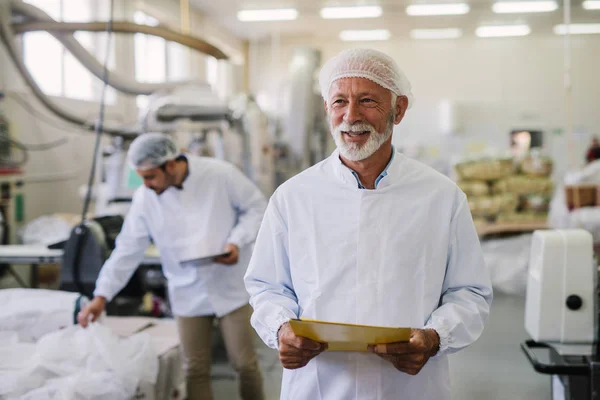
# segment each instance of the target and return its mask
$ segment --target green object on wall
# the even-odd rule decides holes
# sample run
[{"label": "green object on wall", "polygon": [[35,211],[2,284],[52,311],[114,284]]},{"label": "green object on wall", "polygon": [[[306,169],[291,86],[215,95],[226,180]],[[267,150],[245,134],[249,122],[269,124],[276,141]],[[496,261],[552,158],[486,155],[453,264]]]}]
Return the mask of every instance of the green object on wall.
[{"label": "green object on wall", "polygon": [[25,218],[24,213],[24,195],[21,193],[19,193],[15,195],[15,222],[20,223],[24,222]]},{"label": "green object on wall", "polygon": [[127,185],[127,189],[132,190],[132,189],[136,189],[142,186],[143,182],[142,178],[132,169],[128,167]]}]

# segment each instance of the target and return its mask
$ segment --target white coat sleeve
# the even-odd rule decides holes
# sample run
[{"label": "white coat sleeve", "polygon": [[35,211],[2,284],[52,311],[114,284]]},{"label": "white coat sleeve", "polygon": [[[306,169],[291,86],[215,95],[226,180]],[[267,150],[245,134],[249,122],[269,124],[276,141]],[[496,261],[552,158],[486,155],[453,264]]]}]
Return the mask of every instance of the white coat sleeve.
[{"label": "white coat sleeve", "polygon": [[269,204],[255,244],[254,251],[245,278],[246,288],[250,295],[250,304],[254,310],[251,320],[251,324],[267,346],[276,349],[278,345],[277,333],[282,324],[298,316],[299,309],[291,278],[288,254],[288,240],[287,229],[272,199]]},{"label": "white coat sleeve", "polygon": [[117,237],[115,248],[108,259],[103,266],[96,282],[96,287],[94,293],[95,296],[103,296],[109,301],[125,287],[133,274],[143,259],[146,250],[150,243],[150,235],[144,218],[142,214],[141,205],[135,195],[131,207],[126,217],[121,231]]},{"label": "white coat sleeve", "polygon": [[440,300],[440,305],[431,315],[425,327],[435,329],[440,338],[439,355],[450,354],[466,347],[476,341],[482,333],[488,316],[492,300],[492,290],[489,273],[485,265],[479,239],[475,229],[466,198],[462,194],[460,203],[455,212],[451,224],[451,237],[449,245],[445,277]]},{"label": "white coat sleeve", "polygon": [[267,203],[265,197],[255,184],[236,168],[232,166],[228,174],[227,189],[233,206],[236,210],[238,217],[237,223],[229,235],[228,242],[236,245],[240,248],[254,242],[261,224]]}]

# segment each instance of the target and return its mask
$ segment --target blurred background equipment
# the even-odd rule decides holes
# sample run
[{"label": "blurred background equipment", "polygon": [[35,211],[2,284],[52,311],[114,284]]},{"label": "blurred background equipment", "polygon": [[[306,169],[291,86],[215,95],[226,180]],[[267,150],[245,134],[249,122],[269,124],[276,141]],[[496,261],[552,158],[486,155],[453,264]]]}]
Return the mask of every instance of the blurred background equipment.
[{"label": "blurred background equipment", "polygon": [[[536,231],[533,236],[527,290],[525,317],[525,328],[532,339],[524,342],[521,346],[530,363],[538,373],[552,375],[552,397],[578,400],[593,399],[600,385],[600,381],[595,366],[597,358],[600,354],[596,345],[600,334],[598,323],[598,264],[594,257],[592,235],[584,230],[556,230],[552,231]],[[540,361],[534,350],[545,349],[549,355],[549,362]]]}]

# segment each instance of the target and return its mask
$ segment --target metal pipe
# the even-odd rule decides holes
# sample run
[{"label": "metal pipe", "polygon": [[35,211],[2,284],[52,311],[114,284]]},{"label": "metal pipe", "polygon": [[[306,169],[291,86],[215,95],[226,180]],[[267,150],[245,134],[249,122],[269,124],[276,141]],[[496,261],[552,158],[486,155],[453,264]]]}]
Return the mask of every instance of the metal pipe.
[{"label": "metal pipe", "polygon": [[[102,81],[104,71],[103,67],[94,56],[77,41],[72,34],[68,34],[55,32],[50,33],[87,69],[95,76]],[[181,82],[155,83],[141,83],[122,76],[116,73],[109,71],[108,80],[108,84],[120,92],[132,95],[149,95],[159,90],[171,89]],[[10,16],[11,10],[13,14],[20,15],[31,21],[39,21],[56,22],[48,14],[34,6],[24,3],[19,0],[11,0],[8,5],[8,12]]]},{"label": "metal pipe", "polygon": [[[149,83],[142,83],[120,75],[109,70],[108,79],[108,85],[121,92],[132,95],[149,95],[160,90],[169,90],[176,86],[187,83],[185,82]],[[70,33],[66,33],[51,31],[50,33],[83,65],[94,75],[99,79],[103,79],[103,67],[94,56],[87,51]],[[28,20],[42,22],[56,22],[48,14],[34,6],[24,3],[20,0],[10,0],[8,4],[8,12],[26,17]],[[200,40],[196,38],[191,39]]]},{"label": "metal pipe", "polygon": [[[24,79],[26,84],[30,87],[35,96],[51,111],[59,117],[71,123],[78,125],[87,130],[95,130],[96,121],[87,121],[79,116],[72,113],[67,109],[57,104],[41,90],[19,56],[19,53],[14,44],[14,37],[11,28],[11,19],[8,5],[7,4],[1,5],[0,3],[0,7],[5,6],[3,10],[5,12],[0,12],[0,39],[5,45],[8,54]],[[137,130],[128,130],[123,128],[109,127],[104,127],[103,132],[110,135],[128,137],[137,136]]]},{"label": "metal pipe", "polygon": [[[228,59],[227,55],[214,46],[201,39],[181,34],[163,26],[154,26],[142,25],[127,21],[114,21],[114,33],[123,33],[130,34],[141,33],[160,37],[166,40],[178,43],[182,45],[222,60]],[[97,32],[104,32],[106,29],[106,24],[102,22],[72,23],[51,22],[38,22],[18,24],[13,24],[12,27],[15,33],[19,34],[36,31],[45,31],[51,33],[73,33],[78,31]]]}]

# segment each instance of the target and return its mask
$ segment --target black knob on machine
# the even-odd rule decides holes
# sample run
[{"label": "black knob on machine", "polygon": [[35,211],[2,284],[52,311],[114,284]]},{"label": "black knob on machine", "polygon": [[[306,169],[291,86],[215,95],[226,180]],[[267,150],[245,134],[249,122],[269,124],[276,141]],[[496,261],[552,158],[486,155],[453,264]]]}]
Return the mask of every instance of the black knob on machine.
[{"label": "black knob on machine", "polygon": [[580,296],[576,295],[571,295],[567,297],[566,301],[566,305],[569,309],[574,311],[578,310],[582,307],[583,303],[583,301]]}]

